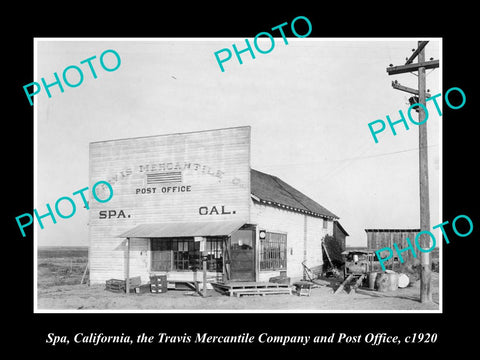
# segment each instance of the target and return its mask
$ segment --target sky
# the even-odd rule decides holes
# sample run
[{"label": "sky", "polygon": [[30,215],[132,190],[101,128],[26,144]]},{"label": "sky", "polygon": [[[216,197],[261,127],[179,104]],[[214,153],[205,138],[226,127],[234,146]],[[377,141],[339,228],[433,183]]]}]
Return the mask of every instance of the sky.
[{"label": "sky", "polygon": [[[78,87],[65,86],[62,94],[57,85],[50,88],[51,98],[42,90],[35,98],[35,206],[41,215],[46,212],[46,202],[53,206],[57,199],[88,186],[88,170],[89,142],[251,125],[251,165],[254,169],[277,176],[337,215],[348,233],[347,246],[366,246],[366,228],[419,228],[418,127],[409,122],[409,131],[401,124],[396,125],[396,137],[388,127],[378,135],[379,142],[375,144],[367,123],[390,116],[392,121],[400,119],[399,111],[407,112],[410,94],[391,88],[393,79],[410,88],[418,88],[416,75],[412,73],[389,76],[385,70],[390,64],[402,65],[420,40],[431,40],[426,48],[426,59],[441,59],[441,39],[389,38],[376,39],[288,38],[288,45],[280,38],[275,38],[275,47],[269,54],[261,54],[254,49],[255,60],[247,52],[242,54],[243,65],[234,58],[223,64],[226,72],[221,72],[214,55],[216,51],[236,45],[241,50],[245,45],[245,38],[224,39],[36,39],[34,81],[54,82],[54,71],[60,76],[67,66],[76,65],[83,70],[84,80]],[[36,224],[35,240],[39,246],[88,245],[88,211],[78,201],[76,214],[68,219],[61,219],[55,224],[45,218],[43,230]],[[441,223],[441,117],[429,102],[428,137],[431,226]],[[100,54],[109,49],[115,50],[122,60],[118,70],[107,72],[99,65]],[[442,93],[440,69],[427,70],[427,87],[432,95]],[[87,64],[79,62],[96,55],[92,61],[97,77],[93,78]],[[104,58],[107,67],[114,67],[117,61],[110,52]],[[67,74],[72,84],[80,80],[73,69]],[[260,42],[261,49],[267,49],[269,44]]]}]

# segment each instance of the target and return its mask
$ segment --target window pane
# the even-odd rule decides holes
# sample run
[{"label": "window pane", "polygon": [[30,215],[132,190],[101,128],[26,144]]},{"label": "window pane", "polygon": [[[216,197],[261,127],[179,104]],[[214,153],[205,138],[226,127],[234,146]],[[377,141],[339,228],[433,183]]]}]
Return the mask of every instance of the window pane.
[{"label": "window pane", "polygon": [[[196,267],[199,270],[202,266],[201,261],[200,242],[195,242],[193,238],[159,238],[155,239],[151,239],[151,248],[152,252],[151,259],[151,269],[154,271],[187,270],[192,270]],[[208,237],[205,248],[205,252],[207,256],[207,267],[208,271],[223,272],[223,253],[224,237]]]},{"label": "window pane", "polygon": [[231,245],[232,249],[244,248],[248,249],[252,249],[253,247],[253,231],[251,230],[238,230],[232,234],[231,237]]},{"label": "window pane", "polygon": [[287,239],[286,234],[272,233],[266,232],[266,238],[260,240],[260,270],[272,270],[285,269],[287,264],[286,261],[286,250],[287,248],[286,243]]},{"label": "window pane", "polygon": [[223,244],[224,240],[220,237],[207,237],[206,248],[205,246],[205,251],[207,255],[207,270],[210,271],[223,272]]}]

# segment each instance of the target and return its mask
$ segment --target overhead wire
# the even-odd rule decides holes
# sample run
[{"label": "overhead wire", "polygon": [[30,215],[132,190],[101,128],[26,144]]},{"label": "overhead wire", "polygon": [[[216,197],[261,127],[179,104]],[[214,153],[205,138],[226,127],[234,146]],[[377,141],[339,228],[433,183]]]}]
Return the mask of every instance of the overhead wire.
[{"label": "overhead wire", "polygon": [[[275,167],[279,167],[297,165],[314,165],[329,162],[338,162],[349,161],[380,157],[390,155],[418,150],[419,150],[419,147],[384,153],[364,156],[360,156],[348,158],[338,159],[333,160],[315,161],[305,162],[299,163],[301,162],[289,163],[283,163],[275,165],[276,164],[269,164],[269,166]],[[434,144],[432,145],[428,145],[427,148],[434,147],[438,146],[438,144]],[[361,152],[364,153],[365,151]]]}]

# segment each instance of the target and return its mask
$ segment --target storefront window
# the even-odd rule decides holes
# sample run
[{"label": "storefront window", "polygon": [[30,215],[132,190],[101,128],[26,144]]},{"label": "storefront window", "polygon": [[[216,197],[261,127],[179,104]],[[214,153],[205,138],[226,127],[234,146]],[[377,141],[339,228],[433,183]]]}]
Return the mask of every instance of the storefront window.
[{"label": "storefront window", "polygon": [[192,239],[182,238],[177,239],[172,239],[173,263],[173,270],[191,270],[195,267],[199,267],[200,257],[200,243],[196,242]]},{"label": "storefront window", "polygon": [[[198,269],[202,269],[200,246],[200,242],[195,242],[193,238],[153,238],[151,241],[151,250],[152,254],[151,261],[151,271],[182,271]],[[223,266],[223,238],[219,237],[207,237],[204,254],[207,256],[207,270],[222,272]]]},{"label": "storefront window", "polygon": [[207,271],[223,272],[223,247],[224,239],[220,237],[208,237],[207,239],[205,252],[207,257]]},{"label": "storefront window", "polygon": [[286,269],[287,265],[287,238],[286,234],[275,233],[267,232],[265,238],[260,240],[260,270],[273,270]]}]

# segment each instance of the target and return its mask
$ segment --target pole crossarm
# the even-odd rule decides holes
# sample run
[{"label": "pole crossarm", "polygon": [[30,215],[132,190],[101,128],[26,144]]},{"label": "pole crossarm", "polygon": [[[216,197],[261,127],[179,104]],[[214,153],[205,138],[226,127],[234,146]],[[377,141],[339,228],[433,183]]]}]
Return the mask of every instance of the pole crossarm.
[{"label": "pole crossarm", "polygon": [[439,66],[439,60],[431,60],[433,61],[428,61],[420,62],[412,64],[397,66],[391,66],[387,68],[386,69],[388,75],[392,75],[406,73],[416,71],[420,68],[431,69],[440,67]]},{"label": "pole crossarm", "polygon": [[430,41],[421,41],[419,44],[418,48],[417,48],[406,62],[405,65],[411,64],[413,61],[423,49],[428,43]]},{"label": "pole crossarm", "polygon": [[[419,96],[419,91],[415,89],[402,85],[400,83],[393,81],[392,82],[392,87],[395,89],[399,90]],[[426,93],[426,98],[428,98],[432,96],[428,93]]]}]

